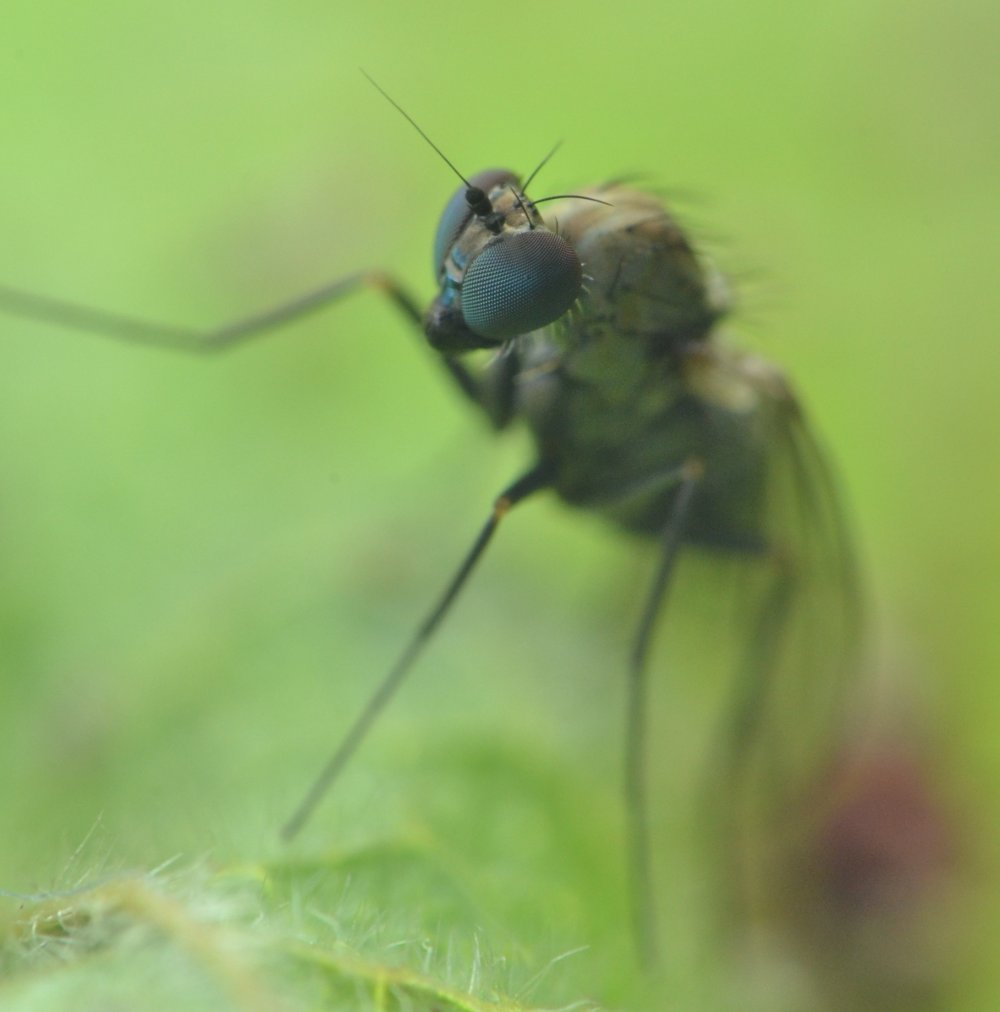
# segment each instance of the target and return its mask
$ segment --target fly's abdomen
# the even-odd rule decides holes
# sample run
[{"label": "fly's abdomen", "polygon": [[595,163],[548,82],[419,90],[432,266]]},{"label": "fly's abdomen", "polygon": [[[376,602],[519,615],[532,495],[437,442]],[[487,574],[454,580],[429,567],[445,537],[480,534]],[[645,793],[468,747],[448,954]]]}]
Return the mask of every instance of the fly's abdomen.
[{"label": "fly's abdomen", "polygon": [[555,490],[569,504],[600,513],[619,526],[639,534],[658,535],[670,519],[681,467],[688,461],[698,461],[704,469],[686,530],[686,541],[743,551],[758,551],[765,545],[764,517],[768,472],[767,426],[760,424],[766,405],[743,410],[707,401],[682,383],[663,382],[673,395],[643,414],[641,396],[632,406],[641,410],[599,411],[600,390],[586,383],[563,383],[543,425],[534,429],[542,455],[552,462],[556,473]]}]

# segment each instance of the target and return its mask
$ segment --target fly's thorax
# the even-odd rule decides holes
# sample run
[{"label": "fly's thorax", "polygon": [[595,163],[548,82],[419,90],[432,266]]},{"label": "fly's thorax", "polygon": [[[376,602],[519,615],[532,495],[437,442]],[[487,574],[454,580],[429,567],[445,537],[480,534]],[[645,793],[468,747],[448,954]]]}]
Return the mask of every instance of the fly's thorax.
[{"label": "fly's thorax", "polygon": [[[597,356],[593,368],[597,372],[606,372],[608,358],[651,358],[673,353],[686,344],[706,337],[713,326],[729,309],[729,293],[722,278],[707,258],[695,251],[682,229],[656,196],[621,185],[610,186],[582,191],[578,198],[566,200],[551,210],[550,216],[566,239],[573,244],[584,267],[586,289],[578,319],[574,320],[579,345]],[[587,362],[581,358],[576,367],[589,372]]]},{"label": "fly's thorax", "polygon": [[435,243],[435,265],[440,291],[425,319],[425,331],[432,345],[447,354],[475,348],[499,346],[521,335],[546,326],[564,316],[580,295],[583,281],[580,260],[570,241],[547,227],[536,209],[520,189],[517,177],[504,170],[490,170],[471,178],[471,186],[456,193],[445,208]]}]

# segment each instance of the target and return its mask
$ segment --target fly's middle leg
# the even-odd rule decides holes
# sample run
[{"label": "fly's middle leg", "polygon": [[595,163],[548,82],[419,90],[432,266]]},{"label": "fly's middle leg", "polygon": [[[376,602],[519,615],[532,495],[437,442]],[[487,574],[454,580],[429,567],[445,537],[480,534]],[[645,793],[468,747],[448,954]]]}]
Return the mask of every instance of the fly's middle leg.
[{"label": "fly's middle leg", "polygon": [[656,623],[665,602],[691,512],[696,490],[703,474],[703,464],[693,458],[662,478],[663,485],[677,485],[670,513],[660,535],[660,561],[634,638],[629,663],[629,682],[626,731],[625,786],[629,825],[629,849],[633,926],[637,950],[643,963],[650,969],[655,968],[659,958],[659,947],[651,895],[652,875],[646,772],[646,719],[648,656]]}]

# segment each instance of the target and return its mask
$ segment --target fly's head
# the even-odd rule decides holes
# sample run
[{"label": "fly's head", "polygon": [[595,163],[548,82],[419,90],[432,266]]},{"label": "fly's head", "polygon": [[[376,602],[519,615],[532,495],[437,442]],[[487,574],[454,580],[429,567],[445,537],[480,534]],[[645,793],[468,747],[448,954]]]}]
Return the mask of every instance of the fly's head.
[{"label": "fly's head", "polygon": [[536,208],[521,190],[519,178],[508,170],[494,169],[476,174],[452,196],[442,215],[435,238],[434,264],[440,291],[425,317],[425,331],[431,345],[448,355],[477,348],[497,347],[519,335],[547,326],[562,317],[579,298],[583,282],[582,266],[573,246],[563,237],[546,227]]}]

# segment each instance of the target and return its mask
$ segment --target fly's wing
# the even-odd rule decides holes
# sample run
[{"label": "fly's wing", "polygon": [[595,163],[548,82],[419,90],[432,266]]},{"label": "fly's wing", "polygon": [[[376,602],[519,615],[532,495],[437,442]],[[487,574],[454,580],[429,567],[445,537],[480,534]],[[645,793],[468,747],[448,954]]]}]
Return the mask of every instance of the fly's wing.
[{"label": "fly's wing", "polygon": [[832,470],[796,404],[790,401],[781,413],[768,447],[765,539],[769,549],[759,590],[738,682],[739,703],[732,732],[734,750],[759,751],[762,766],[774,765],[776,774],[795,780],[795,769],[808,776],[814,758],[833,745],[842,729],[848,687],[859,663],[861,600],[854,551]]},{"label": "fly's wing", "polygon": [[718,832],[736,878],[732,900],[741,905],[774,890],[773,869],[789,858],[788,846],[807,829],[816,793],[844,739],[851,686],[859,672],[862,604],[853,548],[833,473],[793,398],[781,404],[767,442],[767,488],[763,513],[767,553],[752,563],[752,591],[744,605],[751,610],[742,623],[747,639],[738,656],[734,702],[718,740],[720,749],[714,794]]}]

